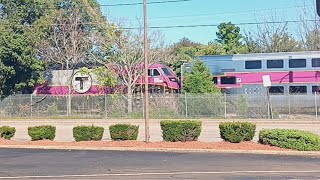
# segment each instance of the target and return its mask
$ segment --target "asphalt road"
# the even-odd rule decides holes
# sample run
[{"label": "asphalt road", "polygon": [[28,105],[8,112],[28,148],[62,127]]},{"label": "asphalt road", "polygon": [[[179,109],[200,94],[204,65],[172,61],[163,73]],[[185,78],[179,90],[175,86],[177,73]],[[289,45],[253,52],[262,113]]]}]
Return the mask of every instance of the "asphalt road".
[{"label": "asphalt road", "polygon": [[152,152],[124,152],[102,151],[79,151],[57,150],[0,149],[0,179],[238,179],[248,180],[253,179],[320,179],[320,157],[263,155],[237,154],[209,153],[174,153]]}]

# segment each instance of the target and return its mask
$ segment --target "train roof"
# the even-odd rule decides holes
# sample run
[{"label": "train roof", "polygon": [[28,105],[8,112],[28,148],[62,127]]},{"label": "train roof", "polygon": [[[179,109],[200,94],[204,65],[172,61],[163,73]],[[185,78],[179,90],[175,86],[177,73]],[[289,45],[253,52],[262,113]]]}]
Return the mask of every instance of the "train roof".
[{"label": "train roof", "polygon": [[[153,63],[155,64],[149,64],[149,68],[167,68],[169,67],[163,64],[157,63]],[[74,70],[70,69],[72,70],[64,70],[54,69],[50,69],[47,71],[54,72],[69,72],[76,71],[76,72],[80,70],[82,68],[78,68]],[[141,67],[144,67],[143,63],[142,65],[141,63]],[[91,69],[93,68],[88,68]]]},{"label": "train roof", "polygon": [[153,63],[155,64],[151,64],[150,63],[149,68],[158,68],[156,67],[164,68],[169,67],[163,64],[157,63]]},{"label": "train roof", "polygon": [[215,55],[199,56],[198,58],[202,59],[203,60],[213,60],[222,61],[249,60],[262,60],[277,59],[281,59],[285,60],[290,59],[296,59],[315,58],[320,58],[320,51],[303,51],[301,52],[286,52],[266,53],[258,53],[244,54],[224,55]]}]

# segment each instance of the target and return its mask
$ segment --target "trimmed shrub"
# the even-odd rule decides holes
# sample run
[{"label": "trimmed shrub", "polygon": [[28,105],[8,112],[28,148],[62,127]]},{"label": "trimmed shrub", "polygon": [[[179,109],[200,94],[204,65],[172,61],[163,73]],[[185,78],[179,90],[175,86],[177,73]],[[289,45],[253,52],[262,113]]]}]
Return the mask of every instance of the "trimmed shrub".
[{"label": "trimmed shrub", "polygon": [[78,126],[73,128],[73,136],[76,142],[77,141],[100,141],[102,139],[104,131],[104,129],[103,127],[91,126]]},{"label": "trimmed shrub", "polygon": [[200,121],[176,121],[166,120],[160,122],[161,127],[162,131],[163,139],[165,141],[175,142],[180,141],[184,142],[191,141],[196,141],[200,135],[202,126],[202,122]]},{"label": "trimmed shrub", "polygon": [[262,144],[275,146],[283,148],[296,150],[301,151],[320,151],[320,136],[316,134],[306,131],[297,130],[283,129],[266,129],[259,132],[259,142]]},{"label": "trimmed shrub", "polygon": [[50,140],[54,140],[55,137],[56,127],[48,125],[46,125],[42,126],[28,127],[28,133],[32,140],[32,141],[39,140],[43,140],[47,139]]},{"label": "trimmed shrub", "polygon": [[128,124],[117,124],[115,125],[111,125],[109,128],[111,139],[117,141],[133,140],[137,140],[139,130],[139,126]]},{"label": "trimmed shrub", "polygon": [[220,123],[219,127],[220,131],[220,135],[223,140],[233,143],[238,143],[242,141],[251,141],[253,138],[255,134],[256,126],[255,124],[247,122],[222,122],[224,123]]},{"label": "trimmed shrub", "polygon": [[14,136],[16,131],[15,127],[3,126],[4,127],[0,127],[0,137],[5,139],[9,140]]}]

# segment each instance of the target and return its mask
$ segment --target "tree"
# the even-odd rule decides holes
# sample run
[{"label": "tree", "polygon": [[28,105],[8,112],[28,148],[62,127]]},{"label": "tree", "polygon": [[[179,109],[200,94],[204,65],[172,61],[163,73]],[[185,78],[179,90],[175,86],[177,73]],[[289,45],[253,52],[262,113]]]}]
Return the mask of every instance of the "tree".
[{"label": "tree", "polygon": [[111,48],[109,37],[113,36],[113,29],[114,27],[107,22],[102,15],[99,5],[96,0],[72,0],[74,1],[66,0],[56,0],[59,5],[54,7],[55,9],[48,12],[44,20],[43,24],[49,24],[47,36],[44,40],[38,43],[38,48],[39,52],[46,62],[50,64],[50,68],[57,69],[68,69],[72,70],[77,67],[86,65],[91,66],[95,58],[103,59],[108,55],[104,53],[104,48]]},{"label": "tree", "polygon": [[[125,92],[127,101],[127,110],[129,113],[132,112],[132,103],[134,91],[135,91],[138,84],[138,80],[143,77],[144,69],[144,44],[143,31],[139,30],[138,31],[122,30],[119,28],[116,33],[116,35],[112,40],[112,47],[108,58],[104,59],[96,59],[99,63],[103,64],[108,69],[112,69],[116,73],[117,77],[121,84],[120,88],[118,92],[121,93]],[[173,52],[170,47],[165,44],[161,34],[154,32],[150,33],[149,40],[150,45],[149,52],[149,64],[156,63],[164,63],[168,64],[172,61],[173,57]]]},{"label": "tree", "polygon": [[174,53],[175,57],[175,61],[169,65],[173,70],[177,76],[181,76],[181,65],[182,67],[183,63],[192,62],[198,51],[201,44],[193,41],[185,37],[178,42],[172,45],[174,46],[172,46]]},{"label": "tree", "polygon": [[[298,28],[298,36],[301,40],[303,44],[305,50],[312,51],[316,51],[320,50],[320,22],[319,22],[317,13],[314,11],[314,7],[310,7],[306,4],[304,3],[300,10],[299,19],[300,17],[300,22]],[[310,21],[310,19],[314,19],[314,21]]]},{"label": "tree", "polygon": [[304,49],[302,43],[296,39],[293,35],[289,33],[288,28],[288,23],[260,23],[263,22],[273,22],[284,21],[284,19],[281,19],[278,15],[277,17],[276,13],[269,12],[267,17],[264,13],[259,20],[260,24],[258,26],[257,24],[257,29],[256,34],[253,34],[251,40],[251,45],[255,45],[256,47],[255,46],[254,50],[262,53],[281,52],[290,52],[301,51]]},{"label": "tree", "polygon": [[192,72],[190,73],[186,73],[186,77],[185,78],[183,87],[183,91],[187,93],[217,93],[221,91],[214,85],[209,68],[200,60],[197,60],[194,64],[192,68]]},{"label": "tree", "polygon": [[[57,4],[45,17],[42,23],[45,25],[49,24],[46,38],[39,42],[37,47],[40,55],[49,65],[50,69],[70,70],[70,74],[68,71],[68,113],[71,113],[71,81],[76,69],[83,66],[91,67],[98,65],[94,62],[96,58],[104,59],[107,55],[103,48],[111,48],[108,42],[109,32],[109,25],[103,17],[96,0],[86,1],[88,0],[57,0]],[[97,72],[102,72],[99,68]]]},{"label": "tree", "polygon": [[314,30],[311,30],[307,32],[305,39],[306,40],[305,44],[305,48],[310,51],[319,51],[320,49],[320,30],[315,28]]},{"label": "tree", "polygon": [[244,51],[241,49],[245,48],[242,43],[241,40],[243,37],[241,33],[240,32],[240,27],[236,26],[230,22],[228,23],[221,23],[218,27],[218,31],[216,34],[217,37],[216,42],[217,42],[222,45],[222,46],[227,54],[235,54],[240,52],[238,51]]},{"label": "tree", "polygon": [[41,38],[39,30],[37,28],[30,26],[40,19],[44,12],[41,8],[39,4],[29,0],[19,0],[15,1],[9,0],[2,0],[1,3],[0,30],[0,99],[19,91],[24,91],[30,93],[33,87],[38,83],[43,81],[42,76],[41,75],[45,68],[44,64],[38,57],[33,48],[37,41]]},{"label": "tree", "polygon": [[60,9],[53,22],[58,25],[53,27],[49,36],[40,43],[39,44],[39,51],[41,55],[46,61],[50,66],[51,68],[55,69],[68,70],[72,70],[77,67],[81,63],[86,63],[88,55],[92,48],[92,43],[90,39],[90,32],[84,28],[81,21],[80,22],[81,16],[79,9],[74,9],[72,13],[69,14],[65,9]]},{"label": "tree", "polygon": [[210,43],[212,44],[204,45],[203,45],[199,47],[199,51],[195,54],[198,56],[213,55],[221,55],[226,54],[225,50],[220,44],[216,43]]}]

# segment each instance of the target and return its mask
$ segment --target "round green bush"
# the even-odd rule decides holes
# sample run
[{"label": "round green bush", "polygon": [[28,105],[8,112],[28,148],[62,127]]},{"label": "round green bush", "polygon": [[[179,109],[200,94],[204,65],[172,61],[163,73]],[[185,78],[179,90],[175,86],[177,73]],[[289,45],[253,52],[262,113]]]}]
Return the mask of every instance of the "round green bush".
[{"label": "round green bush", "polygon": [[104,129],[103,127],[91,126],[78,126],[73,128],[73,136],[76,142],[77,141],[100,141],[102,139],[104,131]]},{"label": "round green bush", "polygon": [[186,121],[176,121],[166,120],[160,122],[163,138],[164,141],[175,142],[180,141],[184,142],[189,141],[196,141],[200,135],[202,126],[202,122],[200,121],[190,121],[192,120]]},{"label": "round green bush", "polygon": [[255,134],[256,126],[255,124],[247,122],[224,122],[219,124],[220,134],[221,138],[226,141],[233,143],[239,143],[242,141],[251,141],[253,138]]},{"label": "round green bush", "polygon": [[133,140],[137,140],[139,130],[139,126],[128,124],[117,124],[115,125],[111,125],[109,128],[111,139],[117,141]]},{"label": "round green bush", "polygon": [[47,139],[50,140],[54,140],[55,137],[56,127],[48,125],[44,126],[42,126],[28,127],[28,133],[31,138],[31,140],[35,141],[36,140],[43,140]]},{"label": "round green bush", "polygon": [[259,132],[259,142],[262,144],[275,146],[283,148],[296,150],[301,151],[320,151],[320,136],[316,134],[306,131],[297,130],[283,129],[266,129]]},{"label": "round green bush", "polygon": [[4,127],[0,127],[0,137],[5,139],[9,140],[14,136],[16,131],[15,127],[3,126]]}]

